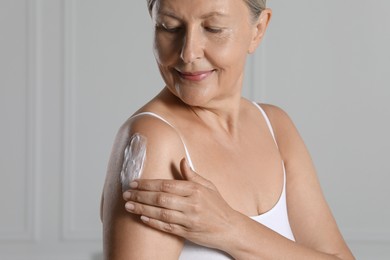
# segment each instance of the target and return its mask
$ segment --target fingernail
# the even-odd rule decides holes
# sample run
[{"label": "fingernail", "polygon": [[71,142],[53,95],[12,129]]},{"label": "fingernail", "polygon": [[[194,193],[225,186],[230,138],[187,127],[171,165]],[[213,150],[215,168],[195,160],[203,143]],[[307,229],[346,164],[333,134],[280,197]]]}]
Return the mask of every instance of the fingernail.
[{"label": "fingernail", "polygon": [[149,218],[145,216],[142,216],[140,217],[143,222],[148,222],[150,219]]},{"label": "fingernail", "polygon": [[127,191],[123,193],[123,197],[126,201],[127,200],[131,198],[131,192]]},{"label": "fingernail", "polygon": [[128,202],[128,203],[125,204],[125,208],[130,211],[133,211],[135,207],[134,204]]},{"label": "fingernail", "polygon": [[131,187],[129,188],[137,188],[138,186],[138,182],[131,182],[129,186]]}]

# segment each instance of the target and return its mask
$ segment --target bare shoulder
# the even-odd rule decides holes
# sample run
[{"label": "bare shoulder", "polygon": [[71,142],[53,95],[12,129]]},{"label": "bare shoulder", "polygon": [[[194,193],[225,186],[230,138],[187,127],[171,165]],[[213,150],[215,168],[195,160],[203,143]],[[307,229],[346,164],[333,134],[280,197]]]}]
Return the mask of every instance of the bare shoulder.
[{"label": "bare shoulder", "polygon": [[110,181],[118,181],[124,157],[124,151],[130,140],[133,135],[136,134],[143,136],[146,143],[146,153],[145,168],[142,174],[142,177],[147,178],[171,178],[175,177],[168,170],[174,163],[178,168],[180,160],[184,154],[184,149],[179,135],[174,128],[162,120],[153,116],[147,115],[130,117],[119,129],[114,142],[111,153],[107,171],[106,185]]},{"label": "bare shoulder", "polygon": [[344,241],[325,199],[321,189],[311,157],[303,141],[288,114],[280,108],[272,105],[266,105],[262,104],[261,106],[266,113],[272,125],[282,158],[285,164],[287,181],[287,202],[289,221],[296,241],[299,243],[326,253],[348,258],[352,256]]},{"label": "bare shoulder", "polygon": [[[279,131],[280,132],[286,127],[293,127],[294,125],[290,117],[287,113],[286,111],[279,107],[271,104],[266,104],[263,103],[259,104],[261,107],[265,112],[270,120],[271,123],[274,128],[275,126],[275,132]],[[285,126],[284,127],[280,127],[283,126]]]},{"label": "bare shoulder", "polygon": [[[120,128],[114,142],[108,166],[102,201],[102,217],[104,237],[104,252],[107,259],[150,259],[159,258],[163,251],[165,259],[176,258],[180,252],[182,245],[182,240],[178,238],[147,227],[139,220],[139,216],[136,216],[129,213],[124,209],[125,202],[122,197],[122,187],[120,178],[120,174],[124,158],[124,151],[131,137],[136,133],[142,135],[146,140],[146,160],[145,160],[141,178],[170,179],[176,178],[178,172],[180,160],[184,157],[185,153],[180,137],[174,128],[162,120],[152,116],[146,115],[132,117],[124,123]],[[150,250],[150,243],[156,246],[155,250]]]},{"label": "bare shoulder", "polygon": [[288,160],[296,153],[296,149],[300,150],[305,149],[303,141],[295,125],[289,115],[281,108],[277,106],[269,104],[260,104],[260,105],[267,115],[269,119],[273,129],[283,160],[287,163],[291,160]]},{"label": "bare shoulder", "polygon": [[278,106],[272,104],[264,103],[258,103],[261,107],[267,114],[267,115],[271,116],[271,114],[273,115],[277,114],[287,116],[287,114],[283,109]]},{"label": "bare shoulder", "polygon": [[[176,177],[169,174],[168,175],[164,175],[167,166],[172,164],[178,167],[181,159],[185,155],[183,143],[179,134],[173,126],[159,118],[149,115],[143,115],[129,118],[121,128],[118,134],[130,137],[135,134],[139,134],[143,136],[147,142],[145,170],[145,178],[171,178]],[[161,172],[155,173],[147,170],[149,169],[158,170],[162,170]]]},{"label": "bare shoulder", "polygon": [[288,114],[281,108],[273,105],[265,104],[261,104],[261,106],[267,115],[270,121],[275,134],[275,138],[278,144],[279,151],[286,167],[287,178],[290,184],[289,186],[292,187],[295,180],[299,180],[302,178],[307,178],[309,175],[316,179],[316,171],[308,150],[295,125]]}]

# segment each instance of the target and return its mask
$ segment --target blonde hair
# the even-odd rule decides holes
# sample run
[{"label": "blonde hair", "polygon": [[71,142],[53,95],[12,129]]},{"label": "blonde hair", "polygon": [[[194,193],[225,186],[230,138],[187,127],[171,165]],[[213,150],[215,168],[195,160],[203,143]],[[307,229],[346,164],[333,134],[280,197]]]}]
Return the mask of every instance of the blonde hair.
[{"label": "blonde hair", "polygon": [[[262,11],[266,8],[266,0],[244,0],[248,6],[249,9],[253,18],[254,19],[256,20],[260,15]],[[150,14],[156,1],[156,0],[147,0],[147,3]]]}]

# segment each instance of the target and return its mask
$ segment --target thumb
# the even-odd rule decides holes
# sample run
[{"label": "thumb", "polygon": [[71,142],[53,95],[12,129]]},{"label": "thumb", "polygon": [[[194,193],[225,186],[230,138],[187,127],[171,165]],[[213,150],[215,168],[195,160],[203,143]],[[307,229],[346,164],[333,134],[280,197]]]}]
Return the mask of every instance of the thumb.
[{"label": "thumb", "polygon": [[198,174],[193,170],[192,170],[188,164],[187,160],[184,158],[183,158],[180,163],[180,168],[183,179],[197,183],[209,188],[215,190],[215,186],[208,180],[204,178]]}]

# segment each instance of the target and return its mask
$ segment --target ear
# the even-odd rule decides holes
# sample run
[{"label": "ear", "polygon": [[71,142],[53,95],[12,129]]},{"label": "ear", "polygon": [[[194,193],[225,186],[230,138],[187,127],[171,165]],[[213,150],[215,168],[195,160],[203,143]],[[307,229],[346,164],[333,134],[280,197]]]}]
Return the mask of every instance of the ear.
[{"label": "ear", "polygon": [[261,13],[259,17],[255,23],[254,23],[252,39],[249,47],[248,52],[250,54],[254,52],[262,40],[266,31],[267,28],[272,15],[272,10],[268,8],[265,8]]}]

